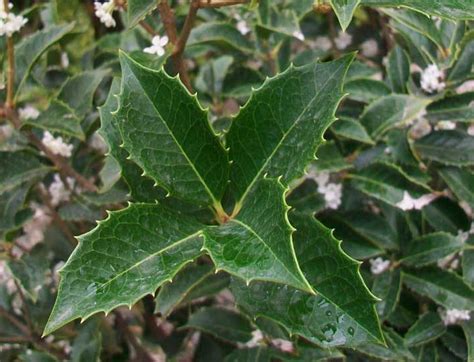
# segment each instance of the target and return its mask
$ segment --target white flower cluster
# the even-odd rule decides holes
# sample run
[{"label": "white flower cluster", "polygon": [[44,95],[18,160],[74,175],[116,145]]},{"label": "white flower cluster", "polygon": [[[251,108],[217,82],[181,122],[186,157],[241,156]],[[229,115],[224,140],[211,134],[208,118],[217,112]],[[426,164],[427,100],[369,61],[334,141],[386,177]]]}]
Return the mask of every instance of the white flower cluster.
[{"label": "white flower cluster", "polygon": [[259,346],[264,341],[264,337],[262,331],[260,330],[254,330],[252,333],[252,338],[243,345],[245,347],[250,348],[254,348]]},{"label": "white flower cluster", "polygon": [[418,117],[411,122],[408,123],[408,126],[411,126],[409,133],[410,138],[415,139],[415,140],[423,137],[427,135],[432,132],[432,127],[429,121],[425,118],[426,114],[426,110],[424,108],[418,115]]},{"label": "white flower cluster", "polygon": [[327,51],[331,49],[332,48],[332,44],[330,38],[326,36],[318,36],[315,40],[310,42],[311,47],[315,49],[319,49],[323,51]]},{"label": "white flower cluster", "polygon": [[246,20],[241,17],[240,14],[235,14],[234,17],[237,21],[237,30],[243,35],[244,35],[248,34],[251,30]]},{"label": "white flower cluster", "polygon": [[435,125],[434,129],[437,130],[452,130],[456,128],[456,123],[451,121],[440,121]]},{"label": "white flower cluster", "polygon": [[450,309],[446,309],[448,310],[444,310],[440,311],[440,315],[443,321],[443,322],[446,326],[456,324],[461,321],[468,320],[470,320],[470,311],[466,310]]},{"label": "white flower cluster", "polygon": [[371,266],[370,269],[372,274],[377,275],[378,275],[388,270],[391,264],[390,260],[385,260],[381,257],[377,257],[377,258],[368,260]]},{"label": "white flower cluster", "polygon": [[352,35],[346,32],[339,32],[338,36],[334,39],[336,46],[339,50],[342,50],[348,47],[352,42]]},{"label": "white flower cluster", "polygon": [[0,260],[0,285],[2,285],[6,286],[7,294],[12,295],[16,290],[16,285],[14,281],[13,277],[9,269],[5,260]]},{"label": "white flower cluster", "polygon": [[[245,343],[240,345],[240,347],[245,348],[254,348],[259,346],[265,343],[265,338],[261,330],[256,330],[252,332],[252,338]],[[286,353],[290,353],[294,352],[294,347],[292,342],[284,339],[277,338],[270,341],[270,344],[274,347]]]},{"label": "white flower cluster", "polygon": [[20,119],[23,120],[34,120],[38,118],[40,114],[40,112],[34,107],[30,105],[26,105],[25,107],[21,108],[18,110]]},{"label": "white flower cluster", "polygon": [[30,250],[37,244],[43,240],[45,231],[52,219],[45,208],[35,203],[33,203],[30,205],[34,212],[33,217],[29,220],[23,225],[23,235],[16,239],[16,243],[20,245],[23,249]]},{"label": "white flower cluster", "polygon": [[110,0],[103,3],[98,2],[94,2],[95,11],[95,15],[99,18],[101,23],[102,23],[107,27],[115,27],[116,23],[112,15],[112,14],[115,9],[115,5],[114,0]]},{"label": "white flower cluster", "polygon": [[59,136],[55,138],[49,131],[45,131],[43,135],[42,142],[52,153],[65,157],[70,157],[72,154],[73,146],[72,144],[68,144],[63,141],[62,137]]},{"label": "white flower cluster", "polygon": [[12,36],[13,33],[17,32],[27,23],[27,19],[20,15],[16,15],[9,11],[13,8],[13,4],[8,3],[8,9],[9,10],[5,9],[3,1],[0,1],[0,36],[6,35],[8,37]]},{"label": "white flower cluster", "polygon": [[72,178],[68,176],[66,180],[68,184],[67,188],[60,178],[59,174],[55,174],[53,182],[49,185],[48,190],[51,197],[51,205],[55,206],[59,205],[61,202],[70,200],[71,191],[74,187],[76,181]]},{"label": "white flower cluster", "polygon": [[378,44],[376,40],[374,39],[368,39],[361,44],[361,53],[366,57],[370,58],[374,57],[379,53]]},{"label": "white flower cluster", "polygon": [[402,200],[396,204],[397,207],[405,211],[412,210],[420,210],[427,205],[437,198],[437,195],[431,194],[425,194],[418,198],[414,198],[406,191],[404,191]]},{"label": "white flower cluster", "polygon": [[422,71],[421,76],[421,81],[420,83],[423,90],[429,93],[439,92],[445,89],[446,85],[444,81],[444,73],[440,70],[436,64],[432,64]]},{"label": "white flower cluster", "polygon": [[318,173],[313,171],[309,173],[309,177],[315,180],[318,185],[318,192],[324,196],[326,207],[332,209],[338,209],[341,203],[342,195],[342,184],[330,183],[329,180],[329,173],[325,172]]},{"label": "white flower cluster", "polygon": [[474,90],[474,80],[469,80],[465,82],[455,89],[458,94],[468,93],[469,92],[473,92]]},{"label": "white flower cluster", "polygon": [[152,46],[148,47],[143,50],[146,53],[151,54],[155,54],[159,56],[163,56],[165,53],[165,47],[168,43],[169,42],[169,38],[165,35],[166,36],[154,36],[152,39]]},{"label": "white flower cluster", "polygon": [[474,123],[470,125],[469,125],[467,129],[467,133],[471,136],[474,136]]}]

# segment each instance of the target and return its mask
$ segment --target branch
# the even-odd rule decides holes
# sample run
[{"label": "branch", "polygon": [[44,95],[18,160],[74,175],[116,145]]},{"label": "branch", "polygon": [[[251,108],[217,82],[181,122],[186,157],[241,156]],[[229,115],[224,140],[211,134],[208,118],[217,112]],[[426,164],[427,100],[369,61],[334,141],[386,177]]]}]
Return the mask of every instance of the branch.
[{"label": "branch", "polygon": [[200,0],[199,7],[202,8],[216,8],[235,5],[244,4],[248,3],[248,0]]}]

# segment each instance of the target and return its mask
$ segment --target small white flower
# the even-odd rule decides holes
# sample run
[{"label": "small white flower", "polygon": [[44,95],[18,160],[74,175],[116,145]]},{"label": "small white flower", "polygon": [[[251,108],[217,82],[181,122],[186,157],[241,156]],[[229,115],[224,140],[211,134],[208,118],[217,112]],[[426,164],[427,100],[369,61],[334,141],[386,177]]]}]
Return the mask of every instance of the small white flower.
[{"label": "small white flower", "polygon": [[45,208],[35,203],[33,203],[30,205],[34,212],[33,217],[29,220],[23,225],[23,235],[16,239],[16,243],[20,245],[24,249],[30,250],[37,244],[43,240],[45,231],[52,219]]},{"label": "small white flower", "polygon": [[107,27],[115,27],[116,23],[112,15],[112,14],[115,9],[115,5],[114,0],[109,0],[109,1],[102,3],[98,2],[94,2],[95,12],[95,14],[103,24]]},{"label": "small white flower", "polygon": [[458,94],[461,94],[474,91],[474,80],[469,80],[465,82],[455,89]]},{"label": "small white flower", "polygon": [[326,36],[318,36],[315,40],[315,41],[310,43],[313,48],[320,49],[324,51],[327,51],[331,49],[332,48],[332,44],[330,38]]},{"label": "small white flower", "polygon": [[51,197],[51,205],[55,206],[59,205],[61,202],[69,200],[71,193],[70,189],[74,189],[75,181],[73,178],[67,177],[67,181],[69,189],[65,186],[60,177],[59,174],[55,174],[53,182],[49,185],[48,190]]},{"label": "small white flower", "polygon": [[390,260],[385,260],[380,257],[378,257],[374,259],[370,259],[369,262],[371,265],[370,269],[372,274],[377,275],[382,273],[389,269],[389,268],[391,264]]},{"label": "small white flower", "polygon": [[288,353],[293,353],[295,349],[294,348],[293,343],[290,341],[278,338],[279,339],[273,339],[271,342],[272,345],[283,352]]},{"label": "small white flower", "polygon": [[374,39],[368,39],[361,44],[361,51],[364,56],[369,58],[374,57],[378,54],[379,50],[377,41]]},{"label": "small white flower", "polygon": [[452,130],[456,128],[456,123],[451,121],[440,121],[434,126],[435,130]]},{"label": "small white flower", "polygon": [[381,81],[383,80],[383,74],[381,72],[378,72],[374,73],[374,74],[370,76],[370,79]]},{"label": "small white flower", "polygon": [[104,154],[108,151],[108,147],[101,135],[97,133],[94,133],[90,138],[88,144],[89,142],[90,147],[98,151],[103,154]]},{"label": "small white flower", "polygon": [[474,136],[474,123],[472,124],[470,124],[467,129],[467,133],[471,136]]},{"label": "small white flower", "polygon": [[348,47],[352,42],[352,35],[346,32],[339,32],[338,36],[334,39],[336,46],[339,50],[342,50]]},{"label": "small white flower", "polygon": [[312,179],[318,184],[318,192],[323,193],[327,184],[329,181],[329,173],[325,172],[319,172],[311,171],[309,174]]},{"label": "small white flower", "polygon": [[440,311],[440,315],[443,321],[443,322],[446,326],[451,325],[457,324],[459,321],[470,320],[470,311],[468,310],[448,309],[446,310],[442,310]]},{"label": "small white flower", "polygon": [[67,52],[62,52],[61,54],[60,61],[61,67],[65,69],[68,68],[70,63],[69,58]]},{"label": "small white flower", "polygon": [[413,139],[417,139],[422,138],[430,133],[431,133],[432,129],[431,125],[428,120],[422,117],[417,119],[415,123],[411,128],[409,132],[410,137]]},{"label": "small white flower", "polygon": [[38,118],[40,114],[40,112],[34,107],[30,105],[28,105],[24,107],[19,109],[19,116],[21,120],[34,120]]},{"label": "small white flower", "polygon": [[154,36],[152,40],[152,46],[148,47],[143,50],[145,53],[154,54],[159,55],[157,56],[162,56],[166,53],[164,47],[168,44],[169,40],[170,39],[166,36],[160,37],[162,36]]},{"label": "small white flower", "polygon": [[429,93],[439,92],[445,89],[446,85],[444,81],[444,73],[440,70],[436,64],[431,64],[425,69],[423,71],[421,75],[421,81],[420,83],[423,90]]},{"label": "small white flower", "polygon": [[246,21],[242,19],[240,19],[237,23],[237,28],[239,32],[243,35],[244,35],[248,34],[251,30]]},{"label": "small white flower", "polygon": [[437,198],[437,195],[433,194],[427,194],[422,196],[418,198],[414,198],[406,191],[404,191],[402,200],[396,204],[397,207],[405,211],[412,210],[420,210],[427,205]]},{"label": "small white flower", "polygon": [[294,31],[292,34],[292,36],[301,41],[304,41],[305,39],[305,38],[304,34],[300,31]]},{"label": "small white flower", "polygon": [[72,155],[73,145],[65,143],[60,136],[55,138],[49,131],[45,131],[41,142],[53,153],[65,157],[69,157]]},{"label": "small white flower", "polygon": [[14,131],[14,128],[9,124],[5,124],[0,126],[0,141],[2,141],[11,137]]},{"label": "small white flower", "polygon": [[456,254],[450,254],[443,258],[438,260],[437,263],[438,267],[442,269],[453,270],[457,269],[459,266],[459,259],[458,259]]},{"label": "small white flower", "polygon": [[259,330],[254,330],[252,333],[252,338],[243,345],[248,348],[252,348],[256,347],[260,345],[264,338],[263,333]]},{"label": "small white flower", "polygon": [[339,209],[337,208],[341,205],[342,193],[342,184],[328,183],[324,189],[324,198],[326,203],[326,207],[332,209]]},{"label": "small white flower", "polygon": [[9,269],[5,260],[0,260],[0,285],[5,285],[7,290],[7,294],[11,295],[16,292],[17,288],[12,275]]},{"label": "small white flower", "polygon": [[[27,23],[27,19],[20,15],[16,15],[10,12],[5,11],[3,2],[1,2],[0,11],[0,36],[6,35],[8,37],[12,36],[13,33],[17,32]],[[13,8],[13,5],[10,3],[8,3],[9,10]]]}]

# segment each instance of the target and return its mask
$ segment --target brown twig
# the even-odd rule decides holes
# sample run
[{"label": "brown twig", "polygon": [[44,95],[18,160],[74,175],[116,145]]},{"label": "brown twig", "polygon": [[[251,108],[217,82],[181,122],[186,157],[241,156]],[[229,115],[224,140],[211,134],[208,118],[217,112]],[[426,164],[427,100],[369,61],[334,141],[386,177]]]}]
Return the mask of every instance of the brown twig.
[{"label": "brown twig", "polygon": [[175,69],[179,75],[181,80],[188,90],[192,93],[192,87],[186,65],[183,58],[184,49],[193,25],[199,6],[198,0],[192,0],[188,14],[181,34],[178,39],[178,36],[175,17],[173,12],[169,5],[167,0],[159,0],[158,7],[163,24],[167,35],[170,41],[174,46],[174,50],[172,56]]},{"label": "brown twig", "polygon": [[199,7],[202,8],[217,8],[227,6],[237,5],[241,4],[245,4],[249,2],[248,0],[200,0]]},{"label": "brown twig", "polygon": [[47,207],[49,212],[53,219],[53,220],[59,228],[62,231],[73,246],[77,245],[77,241],[74,235],[68,226],[56,211],[55,207],[51,204],[49,192],[44,189],[42,186],[37,188],[43,202]]},{"label": "brown twig", "polygon": [[27,336],[31,336],[31,332],[29,328],[12,315],[5,309],[1,306],[0,307],[0,315],[2,316],[6,319],[22,332],[24,334]]},{"label": "brown twig", "polygon": [[[7,90],[5,106],[7,110],[14,108],[14,83],[15,73],[14,50],[14,45],[12,36],[7,36],[7,61],[8,65],[7,80]],[[4,11],[8,14],[9,10],[9,0],[3,0],[4,7]]]}]

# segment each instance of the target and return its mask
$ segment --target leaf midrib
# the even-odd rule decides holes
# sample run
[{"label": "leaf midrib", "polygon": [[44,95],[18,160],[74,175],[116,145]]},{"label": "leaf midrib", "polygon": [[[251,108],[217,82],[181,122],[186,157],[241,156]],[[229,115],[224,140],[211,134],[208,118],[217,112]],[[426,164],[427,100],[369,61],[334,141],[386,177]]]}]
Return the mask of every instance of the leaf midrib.
[{"label": "leaf midrib", "polygon": [[262,173],[268,165],[285,140],[286,138],[299,123],[301,121],[302,117],[325,88],[329,82],[335,78],[335,74],[346,64],[342,63],[331,75],[324,83],[320,89],[316,93],[312,99],[311,99],[298,116],[294,123],[293,123],[283,135],[281,139],[277,144],[258,172],[247,187],[245,191],[240,198],[237,204],[241,205],[255,183],[260,177]]},{"label": "leaf midrib", "polygon": [[164,125],[168,131],[173,140],[181,152],[203,186],[205,190],[208,194],[215,205],[220,203],[208,187],[206,183],[187,154],[184,150],[182,146],[178,141],[159,111],[158,110],[154,103],[149,96],[149,95],[139,80],[135,72],[130,65],[128,66],[135,78],[140,87],[152,106],[156,112],[159,118]]},{"label": "leaf midrib", "polygon": [[104,283],[97,287],[97,289],[87,294],[83,299],[84,300],[91,296],[92,294],[96,294],[98,290],[103,288],[122,276],[135,268],[139,267],[140,265],[153,258],[177,246],[197,236],[201,235],[202,230],[200,230],[186,237],[175,242],[156,252],[149,255],[143,259],[121,272],[116,275],[112,278],[108,280]]}]

